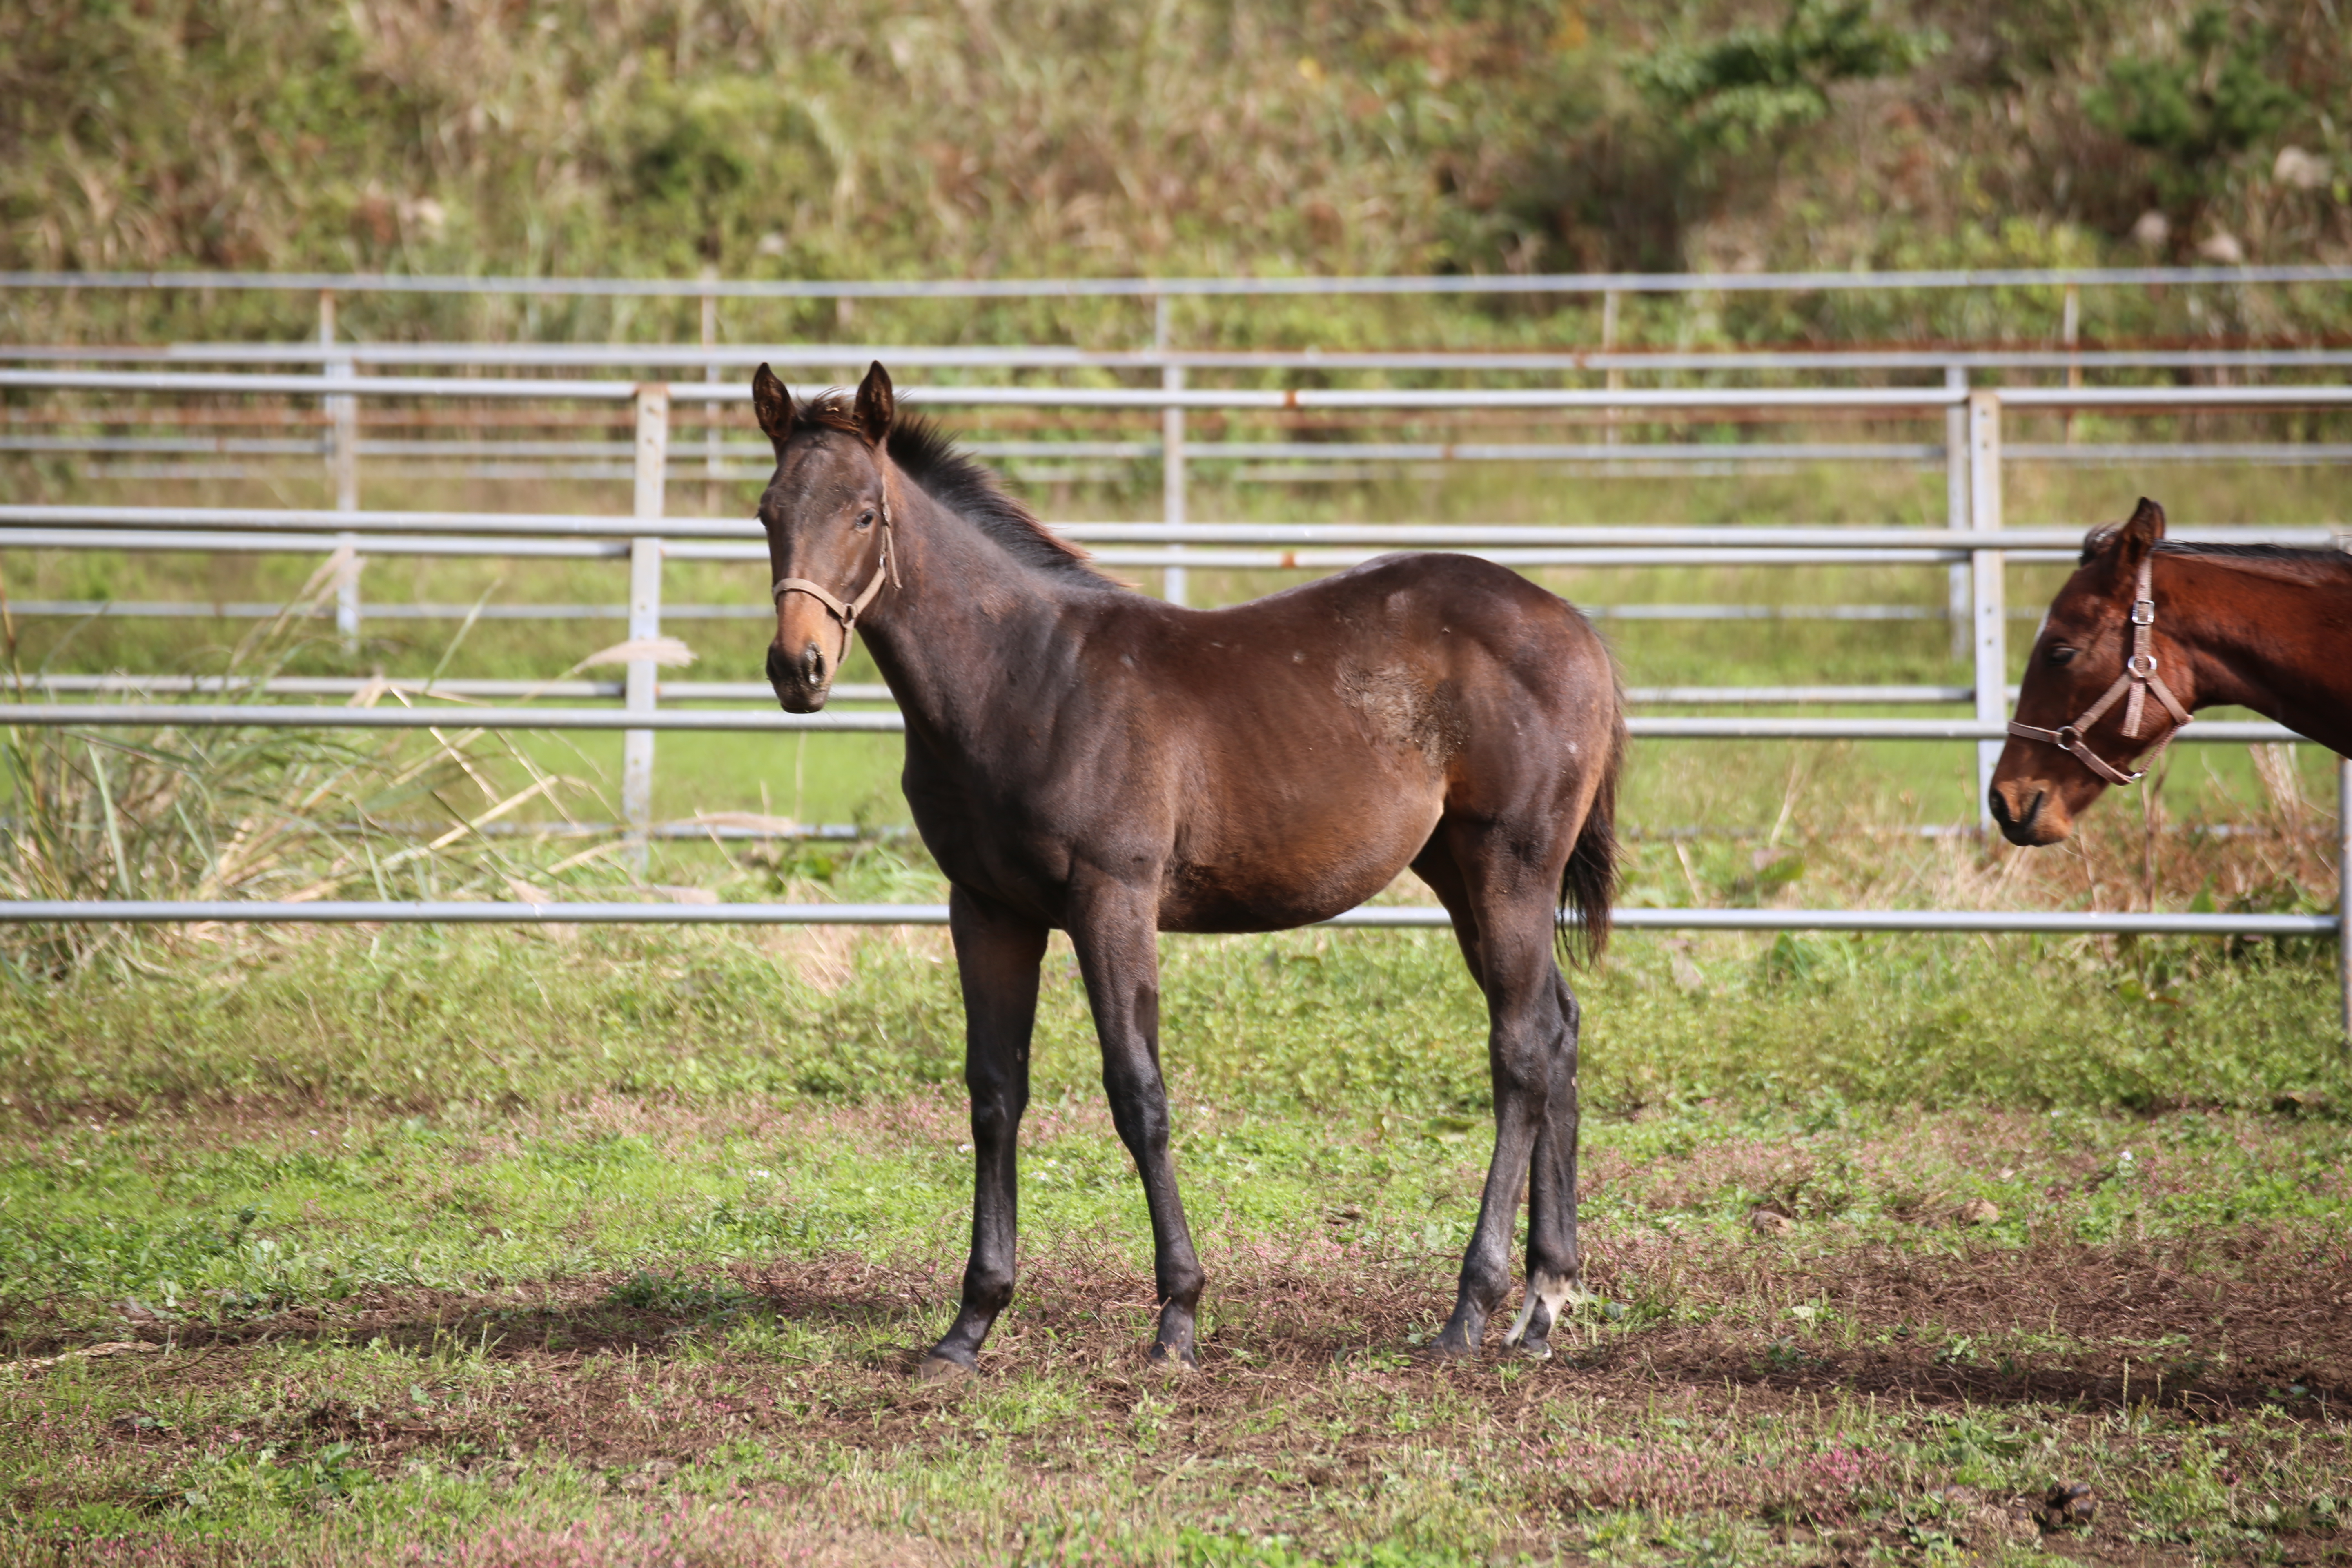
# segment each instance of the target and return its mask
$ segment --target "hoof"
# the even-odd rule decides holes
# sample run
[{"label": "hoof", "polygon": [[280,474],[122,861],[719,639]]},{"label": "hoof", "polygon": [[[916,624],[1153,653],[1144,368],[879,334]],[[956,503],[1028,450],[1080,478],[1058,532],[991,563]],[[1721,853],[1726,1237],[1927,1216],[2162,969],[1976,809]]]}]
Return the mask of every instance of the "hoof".
[{"label": "hoof", "polygon": [[1189,1350],[1180,1354],[1169,1352],[1164,1347],[1154,1345],[1149,1355],[1149,1364],[1153,1371],[1173,1377],[1185,1377],[1198,1374],[1200,1370],[1196,1356]]},{"label": "hoof", "polygon": [[1440,1366],[1465,1365],[1475,1363],[1479,1358],[1479,1346],[1441,1338],[1431,1342],[1423,1352],[1423,1359],[1431,1364]]},{"label": "hoof", "polygon": [[1523,1340],[1509,1347],[1519,1358],[1533,1362],[1543,1362],[1552,1359],[1554,1352],[1547,1341]]},{"label": "hoof", "polygon": [[934,1354],[927,1354],[919,1362],[915,1372],[915,1379],[919,1383],[946,1386],[961,1383],[976,1377],[976,1368],[949,1358]]}]

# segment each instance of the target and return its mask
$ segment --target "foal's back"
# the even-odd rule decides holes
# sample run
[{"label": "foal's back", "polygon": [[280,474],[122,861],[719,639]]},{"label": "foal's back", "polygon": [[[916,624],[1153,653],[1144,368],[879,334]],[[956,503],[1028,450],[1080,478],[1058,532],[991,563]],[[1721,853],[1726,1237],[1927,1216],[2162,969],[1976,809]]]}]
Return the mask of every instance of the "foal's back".
[{"label": "foal's back", "polygon": [[1162,844],[1163,930],[1273,930],[1331,917],[1381,890],[1406,867],[1448,812],[1557,824],[1562,861],[1617,725],[1616,679],[1607,651],[1587,621],[1565,602],[1502,567],[1465,555],[1420,554],[1383,558],[1330,578],[1223,610],[1192,612],[1123,595],[1091,609],[1083,676],[1104,686],[1077,700],[1120,733],[1105,756],[1120,773],[1129,815],[1118,831]]}]

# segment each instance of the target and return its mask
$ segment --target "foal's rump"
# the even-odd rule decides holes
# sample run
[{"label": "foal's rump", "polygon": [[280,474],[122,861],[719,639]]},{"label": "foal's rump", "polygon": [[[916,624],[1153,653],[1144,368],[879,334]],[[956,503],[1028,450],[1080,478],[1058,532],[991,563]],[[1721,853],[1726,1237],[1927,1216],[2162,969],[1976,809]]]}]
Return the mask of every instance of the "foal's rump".
[{"label": "foal's rump", "polygon": [[1165,613],[1153,628],[1155,685],[1181,717],[1166,738],[1178,786],[1162,929],[1204,931],[1274,930],[1328,918],[1380,892],[1421,852],[1443,818],[1493,824],[1545,862],[1556,886],[1583,823],[1614,769],[1622,731],[1613,665],[1590,624],[1564,601],[1504,568],[1466,555],[1390,555],[1337,576],[1224,611]]}]

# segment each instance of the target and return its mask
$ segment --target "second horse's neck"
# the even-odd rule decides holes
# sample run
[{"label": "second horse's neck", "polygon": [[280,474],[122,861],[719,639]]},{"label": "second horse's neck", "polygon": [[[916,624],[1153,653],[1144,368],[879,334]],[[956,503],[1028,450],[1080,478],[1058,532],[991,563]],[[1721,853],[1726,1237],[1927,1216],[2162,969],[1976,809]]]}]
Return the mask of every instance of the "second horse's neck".
[{"label": "second horse's neck", "polygon": [[[2240,569],[2221,558],[2159,557],[2157,593],[2160,627],[2190,656],[2196,708],[2230,704],[2251,709],[2342,753],[2352,754],[2352,578],[2341,585],[2300,582]],[[2194,604],[2193,620],[2179,607]]]}]

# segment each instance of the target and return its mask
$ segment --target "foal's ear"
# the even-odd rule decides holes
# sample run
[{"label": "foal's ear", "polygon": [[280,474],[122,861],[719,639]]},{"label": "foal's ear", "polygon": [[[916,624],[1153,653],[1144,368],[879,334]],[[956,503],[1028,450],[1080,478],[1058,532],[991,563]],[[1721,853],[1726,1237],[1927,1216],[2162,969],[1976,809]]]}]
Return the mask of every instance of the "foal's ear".
[{"label": "foal's ear", "polygon": [[860,430],[870,444],[878,447],[887,439],[895,416],[895,395],[890,377],[879,361],[872,363],[856,395],[855,413]]},{"label": "foal's ear", "polygon": [[780,458],[795,418],[795,410],[787,387],[763,362],[758,368],[752,381],[752,400],[760,426],[771,440]]}]

